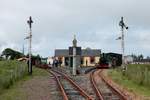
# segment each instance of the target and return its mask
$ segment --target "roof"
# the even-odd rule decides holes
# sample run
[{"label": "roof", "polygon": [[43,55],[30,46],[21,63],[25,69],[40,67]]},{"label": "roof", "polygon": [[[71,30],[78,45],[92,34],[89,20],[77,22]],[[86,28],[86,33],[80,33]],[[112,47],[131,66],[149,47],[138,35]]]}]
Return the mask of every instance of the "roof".
[{"label": "roof", "polygon": [[[101,50],[99,49],[82,49],[81,57],[82,56],[100,56],[101,52]],[[55,51],[55,55],[56,57],[61,56],[66,56],[64,57],[69,56],[69,50],[65,49],[56,49]]]},{"label": "roof", "polygon": [[136,60],[133,62],[150,62],[150,59],[142,59],[140,60]]},{"label": "roof", "polygon": [[100,56],[101,52],[101,50],[99,49],[83,49],[81,55],[82,56]]},{"label": "roof", "polygon": [[110,53],[106,53],[104,54],[113,55],[123,55],[118,53],[108,52]]},{"label": "roof", "polygon": [[69,50],[65,49],[56,49],[55,52],[55,56],[68,56],[69,54]]},{"label": "roof", "polygon": [[28,58],[24,57],[17,59],[19,61],[28,60]]}]

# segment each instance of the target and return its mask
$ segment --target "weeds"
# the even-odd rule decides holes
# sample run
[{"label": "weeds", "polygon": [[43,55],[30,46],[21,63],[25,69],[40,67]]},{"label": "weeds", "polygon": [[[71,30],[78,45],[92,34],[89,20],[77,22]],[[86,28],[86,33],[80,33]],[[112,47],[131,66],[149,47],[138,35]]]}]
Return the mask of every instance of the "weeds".
[{"label": "weeds", "polygon": [[136,64],[134,65],[128,65],[128,66],[127,70],[128,69],[125,73],[125,76],[130,79],[137,83],[137,84],[145,86],[149,86],[150,88],[150,65],[146,65],[142,64],[144,65]]},{"label": "weeds", "polygon": [[15,81],[22,78],[24,75],[27,75],[27,65],[24,63],[16,61],[11,61],[11,60],[9,61],[0,61],[0,91],[4,90],[2,89],[6,89],[8,88],[13,84],[14,84]]}]

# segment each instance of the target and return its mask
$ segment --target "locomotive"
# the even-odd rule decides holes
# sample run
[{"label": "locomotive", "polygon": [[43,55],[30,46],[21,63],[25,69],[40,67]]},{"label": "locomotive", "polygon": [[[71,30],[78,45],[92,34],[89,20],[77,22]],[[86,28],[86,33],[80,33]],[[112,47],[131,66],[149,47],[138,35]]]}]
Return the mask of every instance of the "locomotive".
[{"label": "locomotive", "polygon": [[101,69],[108,69],[109,67],[109,62],[104,53],[101,55],[100,56],[99,62],[97,66],[97,67]]},{"label": "locomotive", "polygon": [[98,68],[102,68],[107,69],[113,67],[113,68],[117,66],[121,66],[122,62],[122,55],[121,54],[113,53],[104,53],[100,55],[100,57],[99,62],[97,66]]}]

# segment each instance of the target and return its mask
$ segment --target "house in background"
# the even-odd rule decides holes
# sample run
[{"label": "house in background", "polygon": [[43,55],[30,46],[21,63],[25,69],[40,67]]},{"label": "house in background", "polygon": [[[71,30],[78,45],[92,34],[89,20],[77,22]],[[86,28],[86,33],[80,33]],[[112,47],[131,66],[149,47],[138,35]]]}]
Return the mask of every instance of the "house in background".
[{"label": "house in background", "polygon": [[129,64],[133,63],[133,57],[129,55],[125,56],[124,55],[124,60],[125,64]]},{"label": "house in background", "polygon": [[[91,49],[87,48],[89,49],[83,49],[81,50],[81,54],[82,55],[78,56],[78,58],[80,62],[79,62],[81,67],[90,66],[94,66],[99,62],[101,51],[100,49]],[[55,52],[55,57],[59,59],[59,61],[60,59],[62,63],[61,66],[68,66],[72,67],[73,61],[72,55],[69,55],[69,50],[65,49],[56,49]]]},{"label": "house in background", "polygon": [[[88,49],[83,49],[80,47],[76,47],[76,55],[77,53],[76,57],[76,61],[77,65],[76,63],[77,67],[81,66],[79,67],[90,66],[94,66],[99,62],[101,51],[100,49],[94,49],[86,48]],[[67,66],[72,67],[73,65],[73,60],[72,47],[67,48],[69,49],[56,49],[55,52],[55,59],[56,57],[59,61],[60,59],[62,63],[61,62],[61,66]],[[73,42],[74,41],[76,41],[76,42],[78,41],[74,38]]]},{"label": "house in background", "polygon": [[99,62],[101,51],[100,49],[94,49],[86,48],[88,49],[84,49],[82,50],[81,59],[81,66],[94,66],[99,63]]},{"label": "house in background", "polygon": [[48,57],[47,60],[47,64],[52,65],[53,63],[54,58],[52,57]]},{"label": "house in background", "polygon": [[28,58],[26,57],[20,57],[22,58],[18,58],[17,61],[22,61],[27,62],[28,60]]},{"label": "house in background", "polygon": [[143,59],[139,60],[136,60],[131,63],[133,64],[150,64],[150,59]]}]

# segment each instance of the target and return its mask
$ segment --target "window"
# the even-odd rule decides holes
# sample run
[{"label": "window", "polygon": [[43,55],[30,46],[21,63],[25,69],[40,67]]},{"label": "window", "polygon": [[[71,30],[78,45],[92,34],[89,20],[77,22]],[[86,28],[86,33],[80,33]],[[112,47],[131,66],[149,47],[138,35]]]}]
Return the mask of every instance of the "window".
[{"label": "window", "polygon": [[65,66],[68,66],[69,64],[69,58],[67,57],[65,57]]},{"label": "window", "polygon": [[62,63],[62,59],[63,61],[62,57],[58,57],[58,61],[61,66]]},{"label": "window", "polygon": [[95,63],[95,57],[90,57],[90,63],[93,63],[91,64]]},{"label": "window", "polygon": [[81,64],[83,64],[84,58],[85,57],[81,57]]}]

